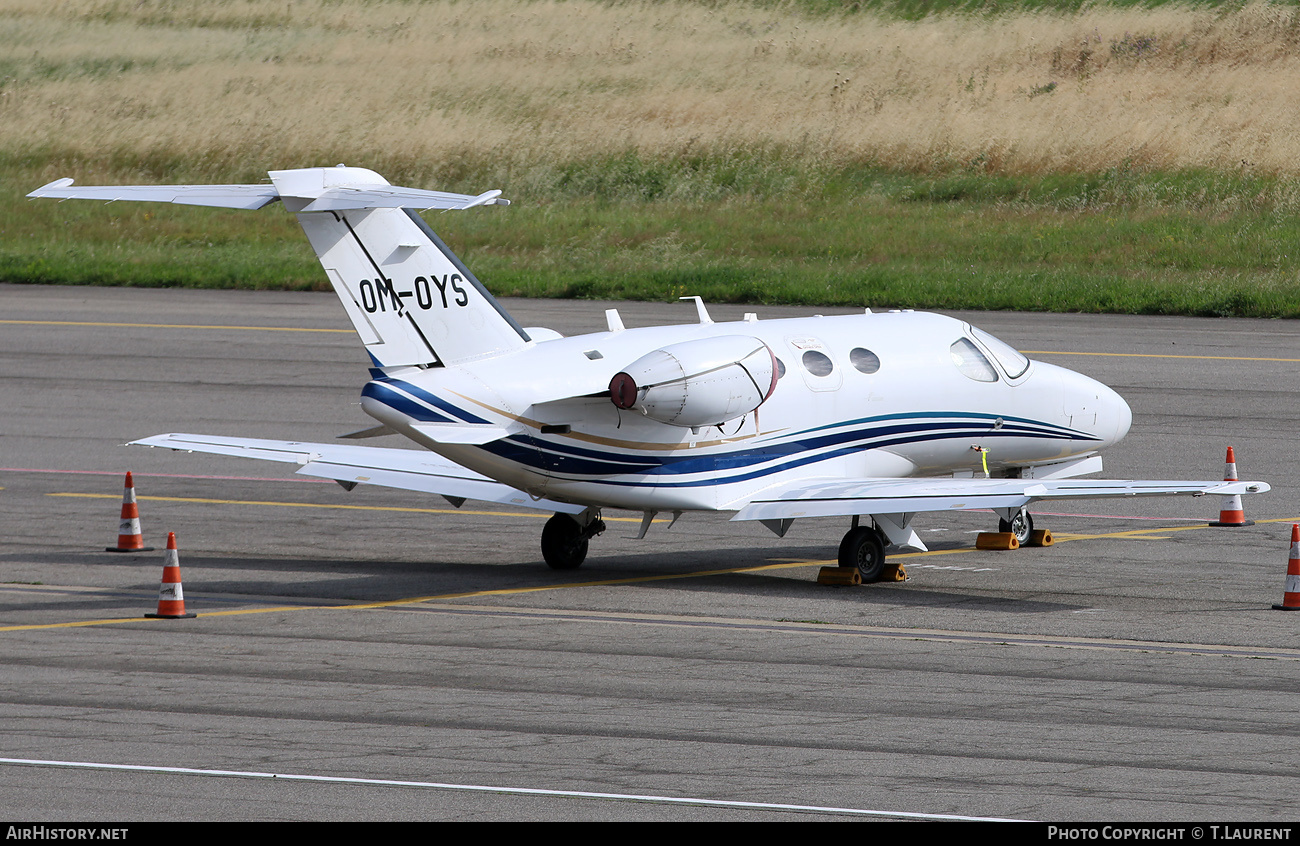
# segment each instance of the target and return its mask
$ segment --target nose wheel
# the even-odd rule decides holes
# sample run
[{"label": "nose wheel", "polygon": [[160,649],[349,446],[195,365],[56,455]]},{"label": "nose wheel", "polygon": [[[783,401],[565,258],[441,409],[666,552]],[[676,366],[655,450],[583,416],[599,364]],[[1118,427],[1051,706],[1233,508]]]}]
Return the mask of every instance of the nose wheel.
[{"label": "nose wheel", "polygon": [[1028,545],[1033,533],[1033,519],[1027,509],[1022,509],[1009,520],[999,519],[999,533],[1010,533],[1014,535],[1019,545],[1024,546]]}]

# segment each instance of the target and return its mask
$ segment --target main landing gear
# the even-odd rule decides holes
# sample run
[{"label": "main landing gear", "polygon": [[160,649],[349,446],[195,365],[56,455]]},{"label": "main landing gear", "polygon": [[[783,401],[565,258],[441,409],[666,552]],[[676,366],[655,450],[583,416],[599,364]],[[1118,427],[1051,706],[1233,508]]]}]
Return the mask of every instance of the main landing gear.
[{"label": "main landing gear", "polygon": [[[912,514],[899,515],[871,515],[868,525],[859,525],[860,518],[854,518],[853,527],[844,535],[838,550],[838,568],[824,568],[818,580],[826,584],[848,584],[902,580],[907,576],[900,565],[887,563],[885,552],[892,542],[900,548],[924,551],[926,547],[909,527]],[[1019,546],[1050,546],[1054,543],[1049,531],[1035,531],[1032,517],[1027,508],[999,509],[999,534],[981,533],[977,538],[976,549],[1013,549]]]},{"label": "main landing gear", "polygon": [[818,580],[828,584],[851,584],[907,580],[906,571],[897,563],[891,564],[886,561],[885,549],[891,546],[925,552],[925,546],[910,527],[912,514],[869,515],[864,525],[861,517],[853,517],[852,527],[844,536],[839,547],[837,568],[823,568]]},{"label": "main landing gear", "polygon": [[545,561],[552,569],[569,570],[578,568],[584,562],[588,549],[589,539],[602,533],[606,527],[597,509],[588,509],[576,516],[557,512],[545,524],[541,537],[541,547]]},{"label": "main landing gear", "polygon": [[855,526],[846,533],[839,547],[838,559],[840,568],[856,568],[863,583],[879,581],[885,569],[885,540],[874,526]]}]

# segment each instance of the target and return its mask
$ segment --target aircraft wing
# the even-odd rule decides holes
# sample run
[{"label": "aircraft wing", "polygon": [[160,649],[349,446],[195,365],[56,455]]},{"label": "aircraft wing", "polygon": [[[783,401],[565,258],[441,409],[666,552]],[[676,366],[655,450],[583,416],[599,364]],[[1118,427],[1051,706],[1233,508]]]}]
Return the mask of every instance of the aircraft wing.
[{"label": "aircraft wing", "polygon": [[732,519],[773,521],[809,517],[901,514],[932,511],[1019,508],[1040,500],[1186,495],[1192,496],[1261,493],[1271,488],[1264,482],[1151,481],[1137,480],[903,478],[850,480],[838,479],[806,480],[759,494],[741,507]]},{"label": "aircraft wing", "polygon": [[442,495],[457,504],[456,500],[472,499],[505,505],[576,514],[584,510],[584,506],[533,498],[525,493],[470,470],[429,451],[348,445],[222,437],[179,433],[168,433],[130,442],[135,445],[258,459],[300,465],[297,474],[334,480],[346,485],[369,484]]}]

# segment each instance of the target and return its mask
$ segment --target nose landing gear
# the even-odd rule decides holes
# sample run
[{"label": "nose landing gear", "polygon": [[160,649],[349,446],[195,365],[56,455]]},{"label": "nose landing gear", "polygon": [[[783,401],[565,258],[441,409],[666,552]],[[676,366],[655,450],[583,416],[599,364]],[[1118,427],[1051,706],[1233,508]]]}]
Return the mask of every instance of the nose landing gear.
[{"label": "nose landing gear", "polygon": [[1022,508],[1009,520],[1004,518],[999,520],[999,533],[1010,533],[1014,535],[1019,545],[1024,546],[1029,544],[1033,531],[1033,519],[1027,509]]},{"label": "nose landing gear", "polygon": [[[1001,549],[1023,547],[1049,547],[1055,544],[1050,530],[1035,530],[1032,517],[1026,507],[1013,513],[1009,510],[1000,510],[999,534],[981,533],[977,538],[977,548],[990,549]],[[999,538],[1004,541],[1009,537],[1014,537],[1015,545],[1009,545],[999,542]]]}]

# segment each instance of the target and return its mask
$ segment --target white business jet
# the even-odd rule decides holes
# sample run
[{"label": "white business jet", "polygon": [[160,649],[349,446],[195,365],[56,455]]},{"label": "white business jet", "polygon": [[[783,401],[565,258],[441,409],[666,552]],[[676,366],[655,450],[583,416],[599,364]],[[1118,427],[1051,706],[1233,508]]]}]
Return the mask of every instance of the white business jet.
[{"label": "white business jet", "polygon": [[715,323],[697,297],[697,323],[626,329],[616,310],[606,311],[607,331],[567,338],[552,330],[520,327],[415,211],[509,204],[497,191],[471,196],[395,187],[371,170],[343,166],[271,171],[269,185],[79,187],[64,178],[34,191],[30,197],[149,201],[248,209],[279,202],[296,214],[372,361],[371,379],[362,390],[362,408],[380,424],[344,438],[400,434],[424,448],[417,450],[170,433],[133,443],[298,464],[298,474],[335,480],[346,488],[369,484],[440,494],[458,508],[467,498],[554,511],[541,536],[542,555],[553,569],[576,569],[586,557],[589,539],[603,531],[602,508],[642,511],[641,538],[659,513],[734,512],[733,520],[756,520],[782,537],[796,518],[838,516],[852,519],[838,551],[840,564],[875,582],[886,572],[886,549],[925,550],[911,524],[916,513],[989,508],[1000,517],[1000,530],[1027,541],[1033,528],[1029,504],[1046,500],[1154,495],[1238,495],[1269,490],[1262,482],[1079,480],[1103,467],[1097,452],[1126,436],[1132,419],[1128,404],[1109,387],[1075,372],[1026,358],[1011,346],[959,320],[935,314],[897,311],[840,316]]}]

